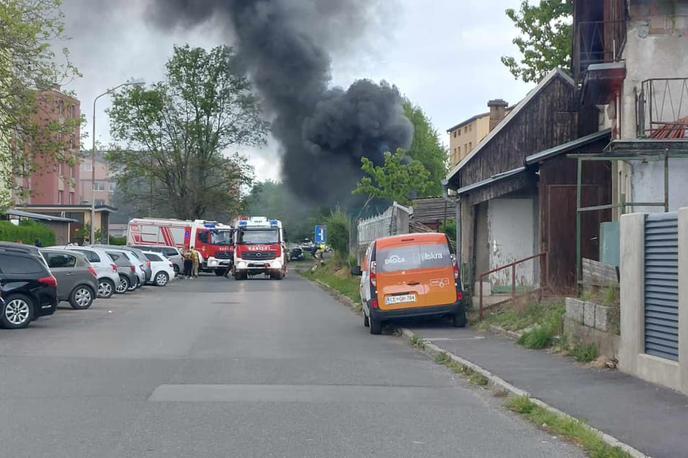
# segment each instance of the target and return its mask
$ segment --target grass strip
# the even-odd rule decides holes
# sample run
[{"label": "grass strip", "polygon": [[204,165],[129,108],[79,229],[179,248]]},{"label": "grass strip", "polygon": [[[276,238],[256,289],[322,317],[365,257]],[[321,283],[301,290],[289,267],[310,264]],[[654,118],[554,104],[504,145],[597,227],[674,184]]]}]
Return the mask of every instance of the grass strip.
[{"label": "grass strip", "polygon": [[600,435],[581,421],[565,417],[545,409],[532,402],[527,396],[509,398],[504,405],[509,409],[521,415],[540,428],[544,430],[557,435],[578,445],[592,458],[627,458],[632,456],[618,447],[613,447],[603,441]]},{"label": "grass strip", "polygon": [[466,377],[469,382],[475,385],[484,387],[488,385],[489,381],[487,377],[475,371],[469,367],[459,363],[454,360],[445,352],[438,354],[435,358],[435,362],[448,368],[457,374]]}]

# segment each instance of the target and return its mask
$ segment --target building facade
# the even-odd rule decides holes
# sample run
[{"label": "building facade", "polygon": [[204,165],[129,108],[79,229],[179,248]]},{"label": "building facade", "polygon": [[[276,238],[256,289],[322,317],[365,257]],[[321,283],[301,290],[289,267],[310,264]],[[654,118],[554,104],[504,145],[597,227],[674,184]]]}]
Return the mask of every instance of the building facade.
[{"label": "building facade", "polygon": [[83,152],[84,160],[81,162],[80,169],[79,192],[82,204],[91,203],[95,197],[95,205],[112,205],[112,199],[116,184],[115,180],[111,178],[109,167],[103,152],[97,152],[95,159],[95,180],[93,180],[93,163],[90,152]]},{"label": "building facade", "polygon": [[75,98],[62,92],[56,87],[40,92],[37,97],[37,111],[35,120],[40,133],[36,140],[27,146],[27,155],[35,162],[35,169],[31,176],[23,180],[24,188],[28,191],[23,203],[31,205],[73,205],[82,202],[79,194],[80,162],[80,102]]},{"label": "building facade", "polygon": [[489,132],[489,113],[483,113],[472,117],[448,129],[450,149],[449,152],[450,164],[453,168],[474,149],[482,139],[486,137]]}]

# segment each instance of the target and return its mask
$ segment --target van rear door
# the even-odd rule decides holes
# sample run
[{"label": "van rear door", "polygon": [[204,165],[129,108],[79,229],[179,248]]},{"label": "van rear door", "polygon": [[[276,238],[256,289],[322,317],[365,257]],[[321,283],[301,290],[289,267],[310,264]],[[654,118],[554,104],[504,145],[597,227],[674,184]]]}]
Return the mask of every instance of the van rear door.
[{"label": "van rear door", "polygon": [[439,242],[432,243],[417,243],[389,247],[379,250],[376,254],[376,259],[379,307],[383,310],[391,310],[420,307],[432,307],[452,304],[457,301],[457,293],[455,285],[452,258],[447,244]]}]

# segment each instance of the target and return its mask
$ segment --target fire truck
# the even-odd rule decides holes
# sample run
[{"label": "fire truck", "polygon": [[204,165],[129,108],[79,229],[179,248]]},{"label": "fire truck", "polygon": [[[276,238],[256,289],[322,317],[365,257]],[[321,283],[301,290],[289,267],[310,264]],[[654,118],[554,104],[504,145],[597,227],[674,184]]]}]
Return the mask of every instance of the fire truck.
[{"label": "fire truck", "polygon": [[235,242],[233,273],[235,280],[246,280],[249,276],[262,275],[279,280],[285,277],[287,272],[286,255],[286,248],[284,242],[282,225],[281,221],[264,217],[241,217],[235,224],[234,242]]},{"label": "fire truck", "polygon": [[232,242],[234,229],[230,226],[213,221],[198,220],[190,221],[171,219],[133,219],[128,223],[127,240],[128,245],[143,246],[172,246],[183,250],[194,248],[200,253],[201,271],[212,271],[219,276],[226,274],[232,268],[233,250]]}]

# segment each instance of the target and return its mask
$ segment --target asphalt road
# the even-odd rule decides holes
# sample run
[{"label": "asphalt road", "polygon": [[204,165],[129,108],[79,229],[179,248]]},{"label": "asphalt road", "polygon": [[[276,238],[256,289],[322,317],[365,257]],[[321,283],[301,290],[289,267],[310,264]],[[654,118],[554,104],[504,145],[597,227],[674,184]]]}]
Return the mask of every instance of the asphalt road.
[{"label": "asphalt road", "polygon": [[362,326],[359,318],[317,287],[293,275],[283,281],[256,280],[243,282],[207,276],[194,280],[177,281],[165,288],[148,287],[134,294],[97,301],[92,310],[80,311],[62,308],[54,316],[38,320],[27,330],[14,331],[0,330],[0,456],[17,457],[258,457],[410,456],[517,457],[583,456],[580,450],[542,432],[502,408],[500,400],[470,385],[393,336],[370,336]]}]

